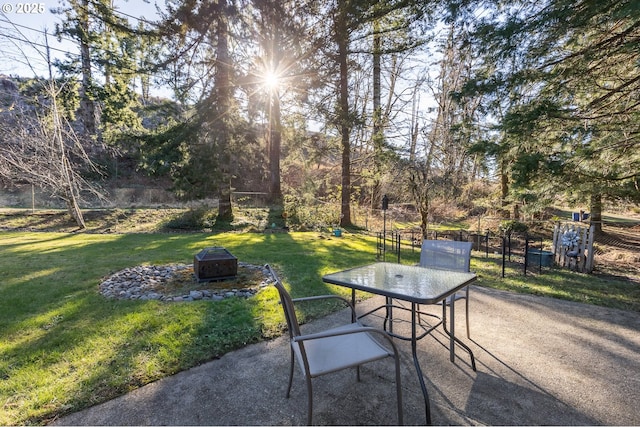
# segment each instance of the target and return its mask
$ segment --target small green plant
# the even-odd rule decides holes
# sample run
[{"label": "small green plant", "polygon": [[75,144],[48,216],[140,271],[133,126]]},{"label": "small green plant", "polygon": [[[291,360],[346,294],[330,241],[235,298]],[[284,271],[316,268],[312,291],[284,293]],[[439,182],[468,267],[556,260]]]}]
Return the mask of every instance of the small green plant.
[{"label": "small green plant", "polygon": [[499,227],[499,231],[503,233],[508,234],[512,232],[524,232],[528,231],[529,227],[525,224],[519,221],[515,220],[506,220],[501,222]]},{"label": "small green plant", "polygon": [[207,207],[196,207],[185,212],[181,215],[168,221],[165,226],[169,229],[199,231],[212,228],[215,223],[215,211]]}]

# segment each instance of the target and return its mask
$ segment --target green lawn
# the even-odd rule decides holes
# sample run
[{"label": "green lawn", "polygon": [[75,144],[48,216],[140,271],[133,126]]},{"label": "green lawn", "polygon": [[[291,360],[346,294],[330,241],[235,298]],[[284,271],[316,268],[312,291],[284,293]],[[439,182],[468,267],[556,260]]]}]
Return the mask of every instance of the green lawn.
[{"label": "green lawn", "polygon": [[[215,358],[229,351],[255,341],[280,335],[284,329],[284,321],[274,288],[267,288],[249,300],[231,299],[220,302],[163,303],[155,301],[108,301],[97,292],[102,277],[121,269],[141,264],[191,263],[195,253],[208,246],[225,246],[241,261],[256,264],[270,263],[277,269],[295,297],[333,292],[347,295],[349,291],[321,283],[321,276],[330,272],[375,261],[375,238],[347,232],[342,239],[319,233],[127,234],[116,234],[0,232],[0,406],[0,425],[44,423],[57,416],[107,400],[139,386]],[[479,257],[472,260],[472,268],[479,272],[481,285],[552,296],[640,311],[639,286],[622,281],[605,281],[600,278],[555,269],[525,277],[512,271],[504,281],[499,276],[499,259]],[[335,304],[313,306],[315,311],[299,313],[304,322],[335,310]],[[416,263],[419,253],[408,250],[403,254],[403,262]]]}]

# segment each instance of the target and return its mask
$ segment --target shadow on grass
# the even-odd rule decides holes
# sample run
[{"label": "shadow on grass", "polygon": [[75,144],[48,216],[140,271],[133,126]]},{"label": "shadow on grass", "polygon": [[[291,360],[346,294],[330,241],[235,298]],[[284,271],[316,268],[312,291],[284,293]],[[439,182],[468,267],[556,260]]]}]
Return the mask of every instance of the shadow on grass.
[{"label": "shadow on grass", "polygon": [[[283,333],[285,323],[275,290],[267,288],[251,299],[231,299],[219,302],[163,303],[155,301],[129,301],[107,300],[98,293],[98,285],[103,277],[127,267],[143,264],[189,263],[203,247],[224,246],[242,261],[254,264],[270,263],[279,271],[294,296],[317,295],[341,291],[322,282],[321,275],[374,260],[374,242],[357,236],[338,239],[315,233],[282,233],[164,234],[140,234],[118,235],[43,233],[8,233],[0,246],[0,267],[4,273],[0,288],[0,379],[0,399],[9,403],[0,424],[40,423],[109,399],[152,381],[210,360],[249,343]],[[325,315],[337,308],[333,304],[301,308],[301,320],[305,321]]]},{"label": "shadow on grass", "polygon": [[[279,335],[284,331],[285,322],[275,289],[268,287],[250,299],[233,299],[221,302],[163,303],[152,301],[117,301],[104,299],[97,291],[102,277],[128,267],[144,264],[191,263],[194,254],[208,246],[224,246],[241,261],[259,265],[269,263],[277,270],[293,297],[333,293],[349,297],[348,289],[322,283],[321,277],[325,274],[373,262],[376,256],[375,239],[349,232],[338,238],[326,232],[290,233],[283,232],[258,233],[128,234],[3,233],[0,243],[0,269],[3,273],[0,292],[0,401],[6,402],[0,424],[36,423],[107,400],[141,385],[210,360],[249,343]],[[504,279],[500,278],[501,258],[473,256],[471,268],[480,274],[478,285],[639,311],[640,291],[637,285],[554,268],[541,274],[520,275],[512,272]],[[298,307],[302,323],[320,317],[338,308],[335,304],[306,304]]]}]

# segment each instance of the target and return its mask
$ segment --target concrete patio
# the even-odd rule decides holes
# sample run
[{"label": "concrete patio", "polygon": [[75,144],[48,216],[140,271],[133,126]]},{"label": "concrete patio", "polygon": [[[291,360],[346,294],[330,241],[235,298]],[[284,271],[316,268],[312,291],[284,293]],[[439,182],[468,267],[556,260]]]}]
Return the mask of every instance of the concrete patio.
[{"label": "concrete patio", "polygon": [[[476,356],[477,372],[472,371],[467,353],[458,347],[456,363],[450,363],[447,338],[440,329],[418,343],[419,355],[431,402],[433,424],[545,425],[640,425],[640,313],[624,311],[478,287],[471,287],[471,342],[465,336],[463,301],[458,303],[456,314],[457,336],[470,345]],[[288,377],[289,353],[287,338],[251,345],[230,353],[219,359],[148,385],[114,400],[56,420],[56,425],[300,425],[306,423],[306,391],[301,374],[296,369],[291,399],[284,398]],[[314,379],[314,425],[376,425],[397,423],[393,366],[390,359],[363,366],[361,383],[356,381],[355,372],[345,371]],[[420,425],[425,423],[424,403],[407,342],[398,341],[402,351],[403,391],[405,424]],[[318,330],[348,320],[347,312],[340,312],[306,325],[307,330]],[[384,301],[380,296],[358,304],[359,313]]]}]

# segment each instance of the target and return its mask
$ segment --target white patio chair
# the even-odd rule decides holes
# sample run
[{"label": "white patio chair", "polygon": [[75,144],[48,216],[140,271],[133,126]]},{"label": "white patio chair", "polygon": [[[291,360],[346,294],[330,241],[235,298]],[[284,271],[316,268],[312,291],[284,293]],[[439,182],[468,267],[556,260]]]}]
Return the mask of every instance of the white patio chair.
[{"label": "white patio chair", "polygon": [[[393,357],[395,361],[398,425],[403,423],[401,386],[399,353],[391,338],[383,331],[376,328],[362,326],[356,320],[355,309],[349,301],[336,295],[326,295],[292,299],[271,267],[266,265],[275,280],[275,286],[278,290],[286,319],[290,337],[291,355],[289,382],[286,395],[289,399],[293,379],[294,361],[298,361],[305,379],[308,393],[308,413],[307,424],[312,425],[312,386],[311,379],[326,374],[353,367],[357,367],[357,379],[360,380],[359,365],[388,357]],[[296,302],[318,300],[327,298],[336,298],[345,302],[351,309],[352,314],[350,323],[321,332],[309,334],[301,334],[294,307]],[[385,342],[389,346],[383,346],[380,341]],[[374,335],[381,339],[376,340]]]},{"label": "white patio chair", "polygon": [[[419,265],[425,267],[466,272],[470,271],[470,259],[472,246],[471,242],[452,241],[444,240],[423,240]],[[464,294],[457,293],[447,298],[444,304],[452,304],[459,299],[466,299],[466,320],[467,336],[470,340],[469,315],[469,286],[466,286]]]}]

